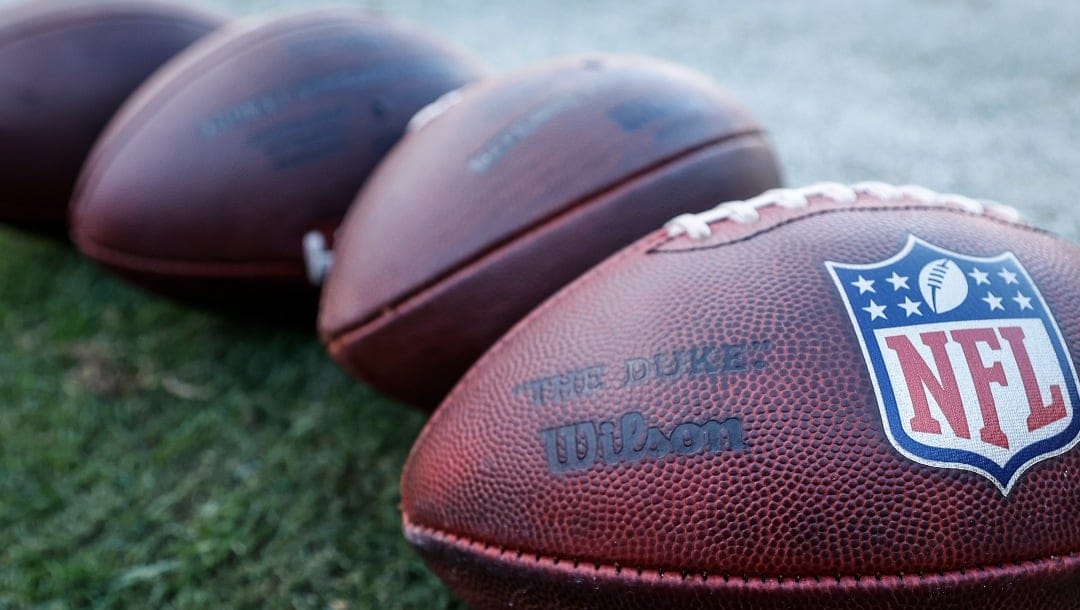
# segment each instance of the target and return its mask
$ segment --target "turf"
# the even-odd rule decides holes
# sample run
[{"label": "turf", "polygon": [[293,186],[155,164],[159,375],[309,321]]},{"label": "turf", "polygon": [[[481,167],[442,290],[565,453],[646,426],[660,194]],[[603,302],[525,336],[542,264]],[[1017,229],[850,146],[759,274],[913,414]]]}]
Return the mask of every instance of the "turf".
[{"label": "turf", "polygon": [[[128,288],[60,245],[0,230],[0,608],[442,608],[456,605],[400,537],[397,480],[422,419],[349,380],[326,358],[310,332],[270,330],[198,313]],[[719,80],[752,109],[772,135],[791,185],[821,180],[911,182],[1019,205],[1033,220],[1074,240],[1080,239],[1080,216],[1075,212],[1080,145],[1080,5],[1051,0],[954,2],[845,0],[748,2],[616,0],[518,2],[402,0],[353,0],[417,22],[477,52],[501,71],[556,55],[609,51],[649,54],[690,65]],[[209,0],[244,15],[283,5],[304,6],[309,0]]]},{"label": "turf", "polygon": [[128,288],[58,244],[0,231],[0,526],[0,608],[436,608],[451,605],[448,596],[400,537],[397,483],[403,461],[423,418],[373,394],[335,369],[310,332],[270,330],[193,312]]}]

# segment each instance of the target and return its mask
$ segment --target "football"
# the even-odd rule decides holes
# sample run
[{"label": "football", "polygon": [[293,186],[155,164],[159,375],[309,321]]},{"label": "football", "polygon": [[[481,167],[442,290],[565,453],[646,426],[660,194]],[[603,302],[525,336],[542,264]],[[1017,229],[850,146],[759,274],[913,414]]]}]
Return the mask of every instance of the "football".
[{"label": "football", "polygon": [[[402,476],[402,507],[405,535],[448,586],[475,608],[1073,608],[1080,597],[1080,455],[1076,360],[1080,337],[1080,248],[1019,220],[1013,208],[919,188],[866,183],[850,187],[834,184],[773,191],[696,215],[684,215],[599,265],[545,302],[488,350],[435,412],[413,448]],[[942,285],[938,305],[929,304],[924,273]]]},{"label": "football", "polygon": [[67,234],[68,204],[81,167],[94,142],[126,98],[166,60],[222,24],[223,17],[176,4],[129,0],[76,3],[50,0],[29,2],[0,9],[0,222],[59,236]]},{"label": "football", "polygon": [[412,27],[344,8],[273,14],[232,23],[178,56],[135,93],[97,144],[80,179],[72,209],[72,239],[84,253],[138,284],[189,302],[229,310],[246,317],[313,319],[319,291],[309,280],[304,257],[304,236],[315,231],[331,244],[334,231],[371,170],[401,136],[411,116],[439,96],[483,75],[484,69],[472,56]]},{"label": "football", "polygon": [[600,56],[557,60],[471,86],[448,95],[418,115],[411,130],[369,180],[343,224],[321,304],[320,331],[331,355],[347,370],[400,401],[432,409],[477,357],[513,324],[546,297],[596,263],[678,213],[705,210],[726,199],[750,197],[780,184],[778,164],[758,122],[728,94],[701,74],[660,61],[640,57]]}]

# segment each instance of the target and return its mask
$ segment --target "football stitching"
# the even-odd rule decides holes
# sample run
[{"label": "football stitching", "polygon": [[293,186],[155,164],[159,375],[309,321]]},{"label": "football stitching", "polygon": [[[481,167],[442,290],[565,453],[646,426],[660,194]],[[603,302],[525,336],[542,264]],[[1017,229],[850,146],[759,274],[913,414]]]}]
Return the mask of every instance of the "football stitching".
[{"label": "football stitching", "polygon": [[403,514],[404,528],[415,530],[444,544],[475,555],[482,554],[502,559],[508,555],[519,563],[550,563],[552,567],[586,572],[590,566],[593,573],[610,572],[618,576],[628,571],[644,581],[655,575],[656,580],[673,579],[666,574],[676,574],[681,582],[694,581],[699,575],[701,584],[720,576],[725,584],[738,579],[745,584],[757,583],[766,584],[774,582],[783,587],[786,580],[791,587],[811,580],[819,584],[827,582],[842,585],[846,581],[857,584],[870,580],[880,583],[893,578],[902,582],[907,579],[932,582],[956,577],[1007,576],[1016,569],[1034,568],[1043,569],[1048,566],[1070,563],[1080,564],[1080,556],[1077,552],[1034,559],[1018,560],[974,567],[961,567],[950,570],[921,570],[908,573],[904,572],[863,574],[859,573],[847,574],[836,573],[808,575],[757,575],[728,572],[711,573],[706,570],[675,569],[662,567],[624,566],[617,562],[606,563],[598,560],[571,559],[484,542],[468,536],[413,522],[408,515]]},{"label": "football stitching", "polygon": [[1020,214],[1015,208],[991,201],[977,200],[957,194],[940,194],[920,186],[910,185],[897,187],[881,182],[862,182],[847,186],[832,182],[822,182],[799,188],[782,188],[772,189],[750,199],[724,202],[705,212],[683,214],[668,222],[665,227],[672,237],[686,234],[696,241],[701,241],[712,236],[711,225],[730,220],[740,224],[756,223],[760,218],[760,209],[778,207],[788,210],[806,209],[810,204],[811,198],[821,198],[833,203],[852,205],[859,204],[861,195],[885,203],[908,201],[935,207],[956,207],[974,215],[1003,217],[1013,221],[1020,221]]},{"label": "football stitching", "polygon": [[301,262],[281,261],[213,261],[171,260],[148,257],[121,252],[99,244],[73,230],[72,239],[83,251],[100,262],[123,271],[129,271],[189,277],[213,279],[217,275],[254,276],[263,277],[304,278],[304,266]]},{"label": "football stitching", "polygon": [[[477,375],[482,363],[486,363],[505,347],[515,334],[516,330],[556,305],[579,283],[599,273],[609,265],[642,251],[646,254],[653,243],[666,239],[666,233],[659,232],[633,243],[587,271],[546,300],[515,324],[474,363],[442,401],[443,405],[462,392],[468,381]],[[446,409],[437,409],[424,427],[410,451],[410,459],[427,436],[435,421],[440,420]]]},{"label": "football stitching", "polygon": [[[673,254],[713,250],[744,242],[802,220],[835,213],[906,211],[940,211],[970,217],[971,214],[960,209],[922,204],[890,205],[885,202],[880,202],[884,205],[865,205],[857,207],[837,208],[812,211],[792,218],[788,218],[748,235],[717,243],[674,249],[661,249],[665,246],[687,236],[683,234],[675,236],[665,234],[666,239],[645,254]],[[979,216],[983,219],[1006,227],[1018,229],[1059,239],[1060,237],[1047,230],[1024,223],[993,216]],[[719,237],[715,232],[711,237]]]}]

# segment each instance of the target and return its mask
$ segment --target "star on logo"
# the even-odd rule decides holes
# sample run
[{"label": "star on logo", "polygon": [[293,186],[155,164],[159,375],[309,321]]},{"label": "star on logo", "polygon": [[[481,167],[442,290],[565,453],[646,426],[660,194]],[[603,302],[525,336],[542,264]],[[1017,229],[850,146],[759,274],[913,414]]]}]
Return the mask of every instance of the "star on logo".
[{"label": "star on logo", "polygon": [[876,304],[872,298],[869,306],[862,308],[863,311],[867,311],[871,316],[870,320],[872,321],[879,318],[883,319],[887,319],[887,316],[883,313],[887,306]]},{"label": "star on logo", "polygon": [[982,271],[977,268],[973,268],[973,270],[967,274],[976,281],[976,285],[986,284],[989,285],[988,273]]},{"label": "star on logo", "polygon": [[892,275],[884,281],[890,283],[896,292],[902,288],[909,289],[907,282],[909,278],[906,276],[899,276],[896,271],[893,271]]},{"label": "star on logo", "polygon": [[1002,268],[1002,269],[997,275],[1005,281],[1006,285],[1011,284],[1017,284],[1019,283],[1016,278],[1016,273],[1011,271],[1006,268]]},{"label": "star on logo", "polygon": [[1028,309],[1033,309],[1033,306],[1031,304],[1031,297],[1024,296],[1019,290],[1016,296],[1011,299],[1016,302],[1019,306],[1021,311]]},{"label": "star on logo", "polygon": [[985,302],[989,305],[991,311],[998,309],[1005,310],[1001,303],[1003,298],[995,296],[992,292],[988,292],[986,297],[980,299]]},{"label": "star on logo", "polygon": [[904,302],[898,305],[906,312],[906,317],[909,317],[913,315],[922,315],[920,308],[922,303],[920,302],[912,301],[907,295]]},{"label": "star on logo", "polygon": [[876,291],[873,287],[874,281],[866,279],[861,275],[859,275],[857,281],[850,283],[859,289],[859,293],[860,295],[866,292],[870,292],[875,293]]}]

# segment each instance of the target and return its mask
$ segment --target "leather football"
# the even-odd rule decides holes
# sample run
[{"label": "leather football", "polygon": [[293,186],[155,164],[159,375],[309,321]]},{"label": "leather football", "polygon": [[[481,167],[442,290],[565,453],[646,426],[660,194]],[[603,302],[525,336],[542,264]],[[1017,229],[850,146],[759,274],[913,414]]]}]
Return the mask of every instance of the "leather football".
[{"label": "leather football", "polygon": [[917,188],[868,183],[849,187],[833,184],[773,192],[698,215],[686,215],[611,257],[537,308],[484,355],[436,411],[411,452],[402,479],[404,534],[447,585],[475,608],[1075,608],[1080,595],[1080,465],[1076,351],[1080,341],[1080,248],[1018,220],[1012,208]]},{"label": "leather football", "polygon": [[72,212],[72,239],[84,253],[138,284],[189,302],[232,310],[246,317],[313,317],[319,290],[309,280],[304,255],[304,236],[314,231],[328,241],[369,173],[402,134],[413,114],[441,95],[483,75],[484,69],[469,55],[419,30],[345,8],[284,13],[235,22],[189,49],[167,65],[132,97],[98,143],[81,177]]},{"label": "leather football", "polygon": [[699,73],[663,62],[637,57],[600,56],[558,60],[464,88],[419,114],[413,128],[366,184],[342,228],[321,306],[320,331],[331,355],[347,370],[400,401],[432,409],[475,359],[514,323],[545,298],[596,263],[678,213],[705,210],[724,200],[753,196],[780,184],[776,160],[758,122],[728,94]]},{"label": "leather football", "polygon": [[0,9],[0,222],[61,236],[67,233],[68,204],[81,167],[98,136],[126,98],[162,64],[189,45],[223,24],[222,16],[188,8],[182,5],[130,0],[110,0],[88,3],[37,0]]}]

